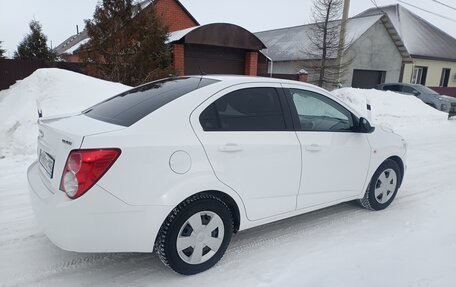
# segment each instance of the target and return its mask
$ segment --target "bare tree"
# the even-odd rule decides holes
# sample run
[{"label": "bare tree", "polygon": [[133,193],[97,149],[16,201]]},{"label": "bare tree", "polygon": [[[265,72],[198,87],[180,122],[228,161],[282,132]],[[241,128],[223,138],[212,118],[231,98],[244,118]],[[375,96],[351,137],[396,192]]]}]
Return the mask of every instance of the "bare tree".
[{"label": "bare tree", "polygon": [[341,58],[345,50],[350,44],[350,40],[341,45],[339,41],[341,28],[343,23],[340,19],[343,11],[343,0],[313,0],[312,17],[314,24],[309,26],[308,37],[310,44],[306,52],[309,60],[306,67],[311,74],[315,75],[312,81],[319,86],[329,86],[333,87],[339,85],[339,78],[347,69],[351,62],[350,58],[343,61],[337,59],[339,54]]}]

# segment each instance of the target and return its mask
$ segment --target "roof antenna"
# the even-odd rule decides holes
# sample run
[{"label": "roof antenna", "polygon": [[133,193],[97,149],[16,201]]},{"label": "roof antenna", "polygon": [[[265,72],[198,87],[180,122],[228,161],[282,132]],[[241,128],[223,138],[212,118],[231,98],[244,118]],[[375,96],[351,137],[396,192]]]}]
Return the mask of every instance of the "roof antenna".
[{"label": "roof antenna", "polygon": [[201,68],[200,64],[198,63],[197,62],[198,69],[200,73],[200,77],[201,76],[207,75],[206,74]]},{"label": "roof antenna", "polygon": [[201,83],[203,79],[203,75],[204,76],[207,74],[201,69],[201,65],[200,67],[199,63],[197,63],[198,68],[200,72],[200,81],[199,81],[197,89],[199,88]]}]

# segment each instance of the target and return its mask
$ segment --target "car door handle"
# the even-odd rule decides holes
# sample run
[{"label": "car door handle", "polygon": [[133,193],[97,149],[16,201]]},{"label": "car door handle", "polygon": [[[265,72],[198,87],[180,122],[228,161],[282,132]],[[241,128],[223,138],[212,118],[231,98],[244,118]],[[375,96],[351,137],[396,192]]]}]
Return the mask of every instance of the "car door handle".
[{"label": "car door handle", "polygon": [[219,147],[219,151],[224,152],[235,152],[242,151],[242,147],[240,145],[233,143],[228,143],[224,145]]},{"label": "car door handle", "polygon": [[312,144],[310,145],[306,145],[305,148],[308,152],[309,151],[315,152],[320,151],[322,150],[322,146],[321,146],[317,144]]}]

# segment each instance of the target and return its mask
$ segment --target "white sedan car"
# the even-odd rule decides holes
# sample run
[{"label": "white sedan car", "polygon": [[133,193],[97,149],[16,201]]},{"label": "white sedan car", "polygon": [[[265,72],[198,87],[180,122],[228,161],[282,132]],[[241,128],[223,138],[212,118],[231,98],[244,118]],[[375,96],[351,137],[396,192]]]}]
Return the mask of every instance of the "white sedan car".
[{"label": "white sedan car", "polygon": [[198,76],[165,79],[140,86],[102,102],[76,115],[39,120],[38,160],[28,168],[28,177],[33,208],[40,223],[49,239],[63,249],[81,252],[157,252],[161,260],[176,272],[187,275],[199,273],[215,265],[225,253],[233,233],[250,228],[347,201],[357,200],[367,209],[378,210],[386,208],[393,200],[404,176],[406,145],[401,137],[382,127],[374,128],[355,111],[326,91],[315,86],[298,82],[265,78],[230,76]]}]

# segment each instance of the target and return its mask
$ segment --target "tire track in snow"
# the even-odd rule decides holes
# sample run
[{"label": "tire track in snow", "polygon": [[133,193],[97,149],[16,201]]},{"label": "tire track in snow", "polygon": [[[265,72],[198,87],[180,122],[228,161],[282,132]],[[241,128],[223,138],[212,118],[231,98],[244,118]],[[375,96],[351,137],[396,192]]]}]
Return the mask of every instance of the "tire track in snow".
[{"label": "tire track in snow", "polygon": [[[358,224],[366,219],[378,217],[382,213],[372,212],[356,207],[351,203],[344,203],[338,205],[241,232],[235,236],[223,260],[216,266],[215,270],[223,270],[225,266],[242,262],[243,256],[252,254],[268,248],[272,248],[285,243],[304,239],[325,230],[329,233],[336,234],[347,227],[346,223]],[[136,275],[147,277],[153,276],[154,272],[160,271],[164,269],[155,257],[149,254],[123,253],[101,254],[80,254],[61,251],[54,262],[27,274],[16,274],[7,281],[0,284],[6,286],[15,286],[45,284],[57,276],[60,277],[74,273],[84,276],[88,269],[101,271],[105,277],[128,278],[129,274],[118,268],[128,265],[130,269],[136,269]],[[418,204],[440,192],[449,192],[452,188],[450,184],[439,184],[438,191],[433,184],[433,180],[438,181],[449,176],[442,173],[439,178],[431,180],[427,186],[417,186],[412,182],[406,181],[396,200],[391,207],[395,209]],[[431,165],[433,169],[443,171],[448,169],[453,163],[449,158],[433,158],[417,159],[412,156],[409,161],[413,163],[414,168],[409,171],[411,178],[416,178],[426,171],[421,167]],[[32,245],[36,250],[44,246],[39,241],[45,241],[43,233],[38,233],[0,243],[0,247],[12,247],[7,245],[20,245],[16,249],[25,243]],[[427,141],[413,146],[414,153],[421,153],[433,148],[441,148],[438,142]],[[29,210],[29,205],[23,205],[23,199],[14,203],[26,214]],[[169,273],[161,276],[174,276]],[[8,197],[15,195],[8,193]],[[340,230],[334,226],[341,226]],[[23,221],[27,221],[25,215]]]},{"label": "tire track in snow", "polygon": [[[366,211],[352,202],[348,202],[276,222],[244,231],[234,236],[231,244],[224,258],[218,265],[220,267],[238,262],[243,256],[255,253],[264,248],[272,248],[290,241],[311,236],[319,231],[328,229],[333,230],[335,226],[346,226],[346,224],[352,222],[357,224],[363,219],[370,216],[376,217],[378,212]],[[77,257],[50,265],[23,276],[16,277],[13,285],[25,285],[29,283],[41,281],[54,275],[72,271],[82,271],[90,267],[98,268],[102,268],[107,265],[113,268],[117,265],[123,264],[127,261],[134,266],[140,266],[151,260],[151,255],[131,253],[94,254],[87,256],[85,253],[80,255],[74,252]],[[401,196],[391,206],[395,208],[420,202],[424,199],[438,192],[444,192],[429,188],[418,192],[408,193]],[[44,234],[30,238],[30,240],[42,239]],[[158,260],[155,263],[160,264]]]}]

